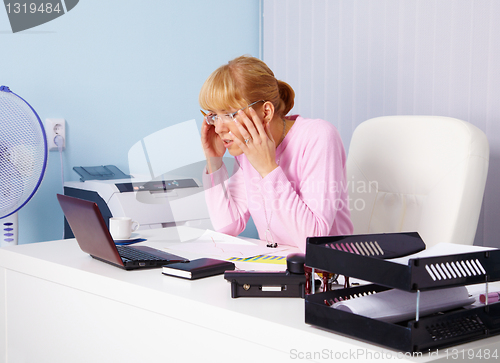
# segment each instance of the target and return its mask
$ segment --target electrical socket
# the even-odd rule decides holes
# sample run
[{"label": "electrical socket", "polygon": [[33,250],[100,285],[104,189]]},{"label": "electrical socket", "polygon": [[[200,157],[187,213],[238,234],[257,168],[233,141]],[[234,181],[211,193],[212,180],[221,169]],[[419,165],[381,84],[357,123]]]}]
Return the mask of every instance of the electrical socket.
[{"label": "electrical socket", "polygon": [[63,145],[62,150],[64,150],[66,145],[65,119],[45,119],[45,126],[47,139],[48,149],[50,151],[57,151],[59,146],[55,143],[55,139],[58,135],[62,137]]}]

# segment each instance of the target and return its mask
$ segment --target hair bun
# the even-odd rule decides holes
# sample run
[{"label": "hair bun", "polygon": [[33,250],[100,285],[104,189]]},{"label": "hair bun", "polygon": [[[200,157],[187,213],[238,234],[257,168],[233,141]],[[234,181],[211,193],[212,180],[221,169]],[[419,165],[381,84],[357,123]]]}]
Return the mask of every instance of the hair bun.
[{"label": "hair bun", "polygon": [[295,93],[292,87],[287,83],[283,81],[278,80],[279,95],[283,103],[283,116],[287,115],[289,111],[293,108],[294,104]]}]

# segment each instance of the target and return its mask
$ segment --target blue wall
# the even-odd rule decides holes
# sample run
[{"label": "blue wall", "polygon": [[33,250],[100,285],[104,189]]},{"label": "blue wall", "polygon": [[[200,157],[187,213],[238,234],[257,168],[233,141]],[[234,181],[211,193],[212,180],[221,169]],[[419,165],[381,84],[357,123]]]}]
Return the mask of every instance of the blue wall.
[{"label": "blue wall", "polygon": [[[200,87],[209,74],[220,65],[237,56],[244,54],[259,56],[260,44],[260,0],[236,1],[232,0],[188,1],[161,0],[142,2],[127,0],[81,0],[73,10],[49,23],[18,33],[12,34],[5,11],[0,8],[0,84],[5,85],[29,102],[43,121],[47,118],[66,118],[67,147],[63,154],[64,176],[66,180],[78,180],[78,175],[71,169],[75,166],[106,165],[113,164],[128,172],[127,154],[130,147],[144,137],[168,126],[195,118],[200,126],[202,120],[197,100]],[[58,152],[50,152],[46,176],[37,194],[19,213],[19,244],[61,239],[63,231],[63,217],[55,197],[56,193],[62,192],[61,166]],[[178,152],[189,153],[189,144]]]}]

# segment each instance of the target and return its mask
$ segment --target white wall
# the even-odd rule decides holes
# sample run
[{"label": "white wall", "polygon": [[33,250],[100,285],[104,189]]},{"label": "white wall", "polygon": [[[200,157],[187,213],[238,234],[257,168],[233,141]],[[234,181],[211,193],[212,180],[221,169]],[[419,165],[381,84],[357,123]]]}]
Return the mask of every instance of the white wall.
[{"label": "white wall", "polygon": [[[192,119],[201,124],[198,102],[198,93],[203,82],[216,67],[239,55],[248,54],[259,56],[260,28],[260,0],[235,1],[231,0],[157,0],[140,2],[129,0],[83,0],[68,13],[50,22],[32,29],[13,34],[5,11],[0,8],[0,84],[8,86],[32,105],[42,120],[49,118],[65,118],[67,123],[67,148],[63,156],[65,180],[78,180],[78,175],[71,169],[75,166],[86,166],[115,164],[127,173],[128,169],[127,153],[130,147],[144,137],[173,124]],[[63,232],[63,217],[55,195],[62,190],[59,154],[51,151],[46,176],[38,193],[19,213],[20,243],[60,239]],[[191,145],[187,145],[180,153],[189,153]]]},{"label": "white wall", "polygon": [[340,132],[347,151],[353,130],[362,122],[376,116],[400,114],[421,114],[451,116],[470,122],[485,132],[490,142],[490,166],[482,213],[479,223],[475,244],[500,247],[500,195],[498,188],[500,181],[500,68],[500,0],[264,0],[264,43],[263,58],[275,72],[277,77],[289,82],[296,90],[297,96],[294,111],[308,117],[323,118],[336,125]]}]

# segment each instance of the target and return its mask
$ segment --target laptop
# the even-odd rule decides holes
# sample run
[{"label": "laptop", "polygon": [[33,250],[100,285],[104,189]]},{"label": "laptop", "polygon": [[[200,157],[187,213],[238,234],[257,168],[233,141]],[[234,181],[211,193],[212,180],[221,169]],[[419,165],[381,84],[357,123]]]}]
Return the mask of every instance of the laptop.
[{"label": "laptop", "polygon": [[148,268],[158,268],[170,263],[185,262],[190,262],[185,258],[146,246],[117,246],[114,241],[108,229],[100,211],[96,203],[78,198],[57,194],[57,197],[66,218],[81,249],[96,259],[127,270],[143,269]]}]

